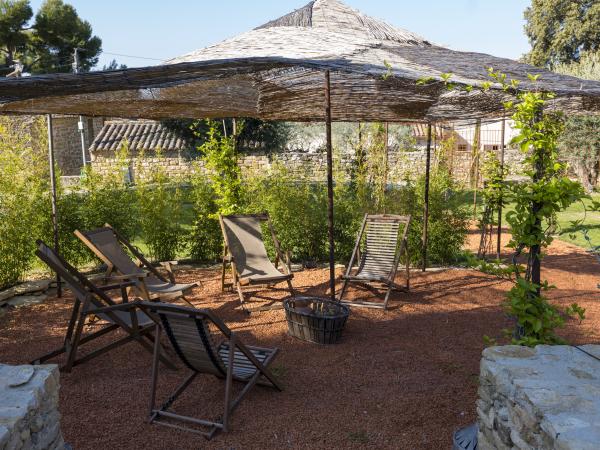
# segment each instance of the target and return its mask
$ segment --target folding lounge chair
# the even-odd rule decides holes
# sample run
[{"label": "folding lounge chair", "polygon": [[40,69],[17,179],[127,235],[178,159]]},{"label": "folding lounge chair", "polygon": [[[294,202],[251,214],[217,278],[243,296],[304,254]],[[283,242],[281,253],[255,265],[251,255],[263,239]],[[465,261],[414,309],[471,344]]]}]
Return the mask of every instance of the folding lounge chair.
[{"label": "folding lounge chair", "polygon": [[[279,308],[283,305],[261,307],[250,310],[245,307],[245,300],[242,287],[252,285],[271,285],[286,281],[290,292],[294,294],[291,280],[293,276],[290,265],[289,254],[284,255],[281,250],[268,214],[264,214],[220,216],[220,222],[224,238],[224,255],[222,271],[222,289],[225,289],[225,280],[226,264],[231,264],[233,280],[232,284],[237,290],[243,310],[248,312]],[[270,230],[276,253],[275,265],[270,261],[262,238],[261,224],[266,221]],[[284,273],[280,272],[277,267],[280,261],[284,263]]]},{"label": "folding lounge chair", "polygon": [[[115,270],[121,274],[133,274],[144,273],[144,269],[149,272],[148,276],[135,284],[139,295],[148,300],[158,299],[162,301],[180,298],[192,305],[184,296],[199,284],[195,283],[187,284],[177,284],[171,266],[177,262],[160,263],[167,269],[168,279],[161,275],[155,267],[149,262],[144,257],[136,248],[107,223],[104,227],[90,231],[75,231],[75,235],[100,259],[108,266],[106,274],[108,277]],[[127,248],[137,260],[137,265],[125,251],[123,247]]]},{"label": "folding lounge chair", "polygon": [[[364,218],[349,265],[343,278],[343,283],[339,298],[341,302],[353,306],[379,308],[386,309],[392,290],[408,292],[410,275],[407,236],[411,220],[411,216],[385,215],[367,215]],[[359,301],[350,302],[342,300],[349,282],[372,283],[380,283],[388,287],[383,303],[379,302]],[[402,253],[406,255],[406,286],[401,286],[395,283],[395,278]],[[352,275],[352,269],[357,261],[358,265],[356,272]],[[400,229],[403,224],[405,229]]]},{"label": "folding lounge chair", "polygon": [[[210,439],[219,431],[228,432],[232,413],[252,387],[257,384],[274,388],[281,392],[281,386],[269,368],[278,352],[278,348],[264,348],[244,345],[237,336],[217,317],[209,309],[198,309],[162,303],[137,301],[132,303],[119,305],[112,308],[129,311],[133,308],[137,308],[153,319],[156,325],[155,356],[152,371],[149,422],[198,433]],[[209,374],[225,380],[224,410],[221,416],[212,420],[200,419],[182,415],[170,411],[173,404],[199,374]],[[156,407],[156,394],[158,378],[158,357],[160,349],[159,340],[161,330],[164,330],[173,348],[185,366],[190,369],[191,373],[160,407]],[[233,380],[245,384],[237,397],[233,398]],[[194,428],[176,424],[177,421],[191,424]],[[221,338],[221,342],[217,342],[217,338]]]},{"label": "folding lounge chair", "polygon": [[[92,283],[41,241],[37,241],[38,247],[36,255],[43,261],[65,281],[75,297],[72,313],[62,347],[52,352],[35,359],[31,364],[39,364],[66,352],[67,361],[62,370],[70,372],[73,367],[105,353],[115,348],[132,341],[136,341],[144,348],[152,354],[154,324],[150,317],[141,311],[135,312],[112,311],[102,312],[101,309],[116,303],[105,293],[112,290],[120,289],[123,302],[128,302],[126,288],[136,281],[124,281],[125,278],[132,279],[137,276],[145,277],[145,274],[129,275],[122,277],[120,282],[116,284],[98,287]],[[112,342],[83,356],[78,356],[78,351],[80,346],[107,334],[119,330],[125,331],[126,336],[118,338]],[[86,320],[93,315],[107,322],[105,327],[84,337],[83,330]],[[160,359],[170,367],[175,368],[162,354]]]}]

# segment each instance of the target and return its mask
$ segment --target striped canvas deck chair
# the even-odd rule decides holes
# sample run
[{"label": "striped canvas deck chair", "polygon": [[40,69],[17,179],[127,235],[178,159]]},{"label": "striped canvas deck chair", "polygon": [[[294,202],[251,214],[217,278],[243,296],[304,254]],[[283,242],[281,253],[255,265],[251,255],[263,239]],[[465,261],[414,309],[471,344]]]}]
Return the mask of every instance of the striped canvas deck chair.
[{"label": "striped canvas deck chair", "polygon": [[[343,283],[339,298],[341,302],[353,306],[378,308],[387,309],[389,298],[392,290],[408,291],[410,275],[407,236],[411,220],[411,216],[387,215],[370,215],[366,214],[360,229],[352,256],[343,279]],[[343,301],[349,281],[369,284],[378,283],[387,287],[387,291],[383,302],[359,301]],[[405,269],[406,277],[405,286],[401,286],[395,283],[395,279],[402,254],[406,255],[406,264]],[[356,263],[357,269],[352,272]]]},{"label": "striped canvas deck chair", "polygon": [[[278,349],[247,346],[215,315],[209,309],[198,309],[163,303],[138,301],[125,305],[120,305],[115,308],[129,310],[136,307],[155,321],[156,337],[154,359],[152,370],[149,422],[193,432],[210,439],[218,432],[229,430],[231,417],[235,409],[253,386],[258,384],[281,391],[281,386],[269,368],[278,353]],[[201,374],[212,375],[224,380],[225,384],[223,413],[215,419],[202,419],[178,414],[172,410],[173,404],[193,381]],[[160,406],[156,405],[156,397],[159,363],[158,357],[160,348],[159,339],[161,332],[164,332],[181,361],[191,372],[182,383]],[[243,386],[237,396],[233,395],[233,382],[240,382]]]},{"label": "striped canvas deck chair", "polygon": [[[113,290],[120,290],[123,302],[128,303],[126,288],[136,282],[131,280],[132,276],[128,276],[129,280],[122,279],[115,284],[97,287],[73,267],[64,260],[42,241],[37,241],[38,247],[36,253],[39,258],[47,264],[50,269],[57,273],[70,289],[74,297],[74,301],[70,319],[62,347],[36,359],[30,364],[40,364],[62,354],[66,354],[66,364],[60,368],[69,373],[74,366],[81,364],[129,342],[136,341],[146,350],[153,353],[154,334],[154,324],[150,317],[141,311],[103,311],[104,308],[115,306],[115,301],[106,293]],[[113,340],[103,346],[80,356],[79,348],[83,345],[108,334],[112,334],[121,330],[125,335],[119,335]],[[106,325],[91,334],[84,334],[84,325],[91,316],[101,319]],[[161,354],[160,359],[171,368],[175,367]]]},{"label": "striped canvas deck chair", "polygon": [[[289,253],[284,254],[281,249],[268,214],[259,214],[219,216],[224,239],[224,254],[222,272],[222,289],[225,289],[225,276],[227,264],[231,264],[232,276],[232,284],[237,290],[242,307],[246,312],[259,311],[263,310],[281,308],[281,304],[251,309],[246,308],[244,294],[242,288],[246,286],[257,285],[273,285],[283,282],[287,283],[290,293],[294,294],[292,283],[293,275],[291,271]],[[267,222],[272,238],[276,253],[275,265],[270,261],[263,240],[261,222]],[[283,262],[283,274],[278,268],[279,262]]]},{"label": "striped canvas deck chair", "polygon": [[[126,239],[116,230],[107,224],[101,228],[90,231],[82,231],[76,230],[75,234],[95,255],[107,265],[107,278],[115,271],[121,275],[148,272],[148,276],[135,284],[139,295],[146,299],[163,301],[180,298],[189,304],[191,304],[184,296],[199,284],[195,283],[177,283],[171,266],[177,263],[173,261],[160,263],[167,270],[168,278],[166,278]],[[133,260],[125,250],[126,248],[138,261]]]}]

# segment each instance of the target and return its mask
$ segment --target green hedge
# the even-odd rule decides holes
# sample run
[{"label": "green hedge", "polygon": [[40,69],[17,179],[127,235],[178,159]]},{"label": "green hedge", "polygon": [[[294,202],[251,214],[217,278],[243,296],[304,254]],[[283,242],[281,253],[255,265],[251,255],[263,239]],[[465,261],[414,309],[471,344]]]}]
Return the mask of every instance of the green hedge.
[{"label": "green hedge", "polygon": [[[128,163],[125,148],[122,155],[123,167],[117,166],[112,174],[103,175],[87,169],[78,188],[69,192],[59,189],[59,231],[61,252],[68,261],[79,266],[98,261],[72,233],[77,229],[92,229],[109,223],[138,244],[155,260],[169,260],[177,257],[206,262],[218,261],[222,254],[222,237],[217,218],[218,204],[213,186],[199,170],[189,180],[169,179],[161,168],[144,172],[139,166],[136,172],[143,175],[143,180],[133,187],[124,180],[123,171]],[[38,262],[34,256],[36,237],[52,243],[48,174],[44,147],[33,148],[24,136],[23,130],[7,130],[7,125],[0,121],[0,136],[0,220],[0,288],[14,284]],[[241,188],[241,201],[237,212],[269,212],[283,249],[291,251],[293,260],[307,264],[328,260],[327,195],[326,184],[294,179],[281,167],[268,174],[244,178]],[[420,262],[423,197],[423,180],[419,179],[404,186],[389,186],[382,199],[380,187],[376,189],[367,183],[350,183],[338,181],[335,187],[335,223],[336,259],[346,264],[353,248],[357,232],[365,213],[380,213],[411,214],[413,218],[409,239],[412,263]],[[429,261],[433,264],[453,263],[460,253],[466,236],[468,215],[454,192],[456,188],[445,173],[434,173],[431,181],[430,206]],[[267,231],[267,247],[272,251]]]}]

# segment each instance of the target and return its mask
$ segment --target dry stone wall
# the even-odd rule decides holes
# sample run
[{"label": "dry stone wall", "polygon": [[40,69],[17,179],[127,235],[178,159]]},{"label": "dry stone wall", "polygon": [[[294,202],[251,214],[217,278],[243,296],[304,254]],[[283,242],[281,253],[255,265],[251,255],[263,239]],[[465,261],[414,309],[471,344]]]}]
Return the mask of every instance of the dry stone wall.
[{"label": "dry stone wall", "polygon": [[11,366],[0,364],[0,450],[56,450],[65,448],[60,428],[60,415],[58,411],[59,389],[59,373],[57,365],[25,366]]},{"label": "dry stone wall", "polygon": [[[326,154],[322,151],[304,151],[297,149],[269,153],[261,150],[249,150],[245,152],[238,162],[244,174],[264,173],[279,165],[285,167],[291,174],[292,178],[303,179],[307,178],[316,181],[326,181]],[[173,152],[163,152],[161,159],[148,154],[140,161],[133,160],[129,161],[131,176],[136,179],[139,163],[145,171],[156,165],[160,165],[170,176],[179,177],[185,177],[198,168],[205,171],[203,162],[190,156],[190,152]],[[412,151],[404,151],[392,148],[389,153],[389,183],[401,183],[409,177],[417,176],[425,171],[426,152],[423,148]],[[456,180],[460,182],[468,182],[472,160],[471,154],[466,152],[455,152],[453,159],[452,170]],[[100,172],[108,172],[114,170],[116,162],[115,156],[106,152],[93,152],[91,156],[93,167]],[[514,178],[518,177],[521,169],[522,155],[518,149],[508,149],[505,153],[505,162],[510,174]],[[336,170],[342,170],[346,177],[350,175],[354,162],[354,155],[350,152],[337,152],[334,158]],[[435,153],[432,158],[435,162]]]},{"label": "dry stone wall", "polygon": [[492,347],[484,350],[480,371],[479,399],[476,404],[479,424],[478,449],[483,450],[543,450],[547,449],[568,450],[596,450],[600,448],[600,360],[593,357],[600,358],[600,345],[583,345],[580,349],[570,346],[540,346],[533,348],[514,346]]}]

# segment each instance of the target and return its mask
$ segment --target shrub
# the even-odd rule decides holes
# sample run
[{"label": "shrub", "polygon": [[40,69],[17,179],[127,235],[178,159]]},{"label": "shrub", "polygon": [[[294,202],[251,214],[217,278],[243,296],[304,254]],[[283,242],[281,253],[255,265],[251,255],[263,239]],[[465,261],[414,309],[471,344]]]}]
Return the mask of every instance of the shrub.
[{"label": "shrub", "polygon": [[[41,236],[44,223],[44,203],[48,201],[48,172],[44,137],[44,119],[37,119],[30,121],[5,117],[0,117],[0,289],[16,283],[31,266],[34,261],[35,237]],[[33,140],[32,135],[40,138]]]},{"label": "shrub", "polygon": [[[59,246],[61,255],[73,265],[82,265],[93,260],[93,253],[88,250],[73,233],[76,230],[90,230],[101,227],[108,223],[129,239],[134,236],[138,225],[135,194],[123,176],[123,170],[127,167],[128,147],[125,143],[117,152],[117,163],[109,172],[100,172],[88,165],[83,170],[80,185],[68,191],[61,188],[59,183],[57,195],[59,230]],[[51,242],[53,230],[51,222],[47,222],[45,234]],[[48,204],[47,217],[51,217]]]},{"label": "shrub", "polygon": [[[149,168],[144,168],[140,163],[145,155],[141,154],[138,160],[138,168],[139,180],[137,186],[136,193],[141,233],[152,258],[159,261],[165,261],[175,259],[184,242],[181,223],[182,217],[182,200],[181,181],[170,179],[164,168],[164,164],[153,165]],[[156,157],[161,158],[162,154],[158,150]]]},{"label": "shrub", "polygon": [[[272,221],[283,250],[290,251],[295,261],[313,262],[325,259],[327,238],[327,209],[326,190],[323,185],[304,181],[292,182],[289,171],[282,166],[278,166],[269,174],[256,176],[248,180],[246,187],[247,191],[248,203],[247,209],[254,212],[268,212]],[[270,233],[264,232],[265,238],[270,245]]]},{"label": "shrub", "polygon": [[[427,259],[429,264],[451,264],[457,261],[462,252],[462,247],[464,243],[468,229],[469,212],[462,204],[460,197],[456,193],[458,188],[446,170],[441,169],[432,171],[430,181],[429,204],[428,241]],[[412,263],[417,264],[422,264],[422,239],[425,177],[421,175],[416,182],[409,182],[403,195],[406,211],[412,215],[412,223],[408,238]]]},{"label": "shrub", "polygon": [[223,240],[218,218],[218,207],[216,201],[216,194],[211,184],[200,170],[196,170],[191,180],[191,198],[193,206],[194,216],[191,233],[188,236],[188,246],[192,259],[200,261],[217,261],[222,255],[222,244]]}]

